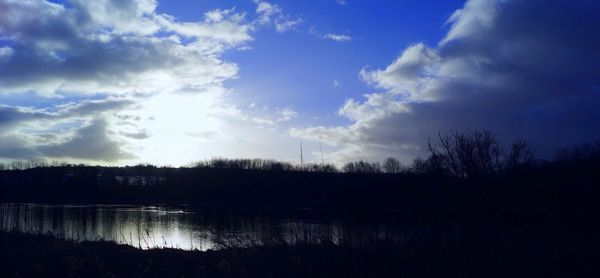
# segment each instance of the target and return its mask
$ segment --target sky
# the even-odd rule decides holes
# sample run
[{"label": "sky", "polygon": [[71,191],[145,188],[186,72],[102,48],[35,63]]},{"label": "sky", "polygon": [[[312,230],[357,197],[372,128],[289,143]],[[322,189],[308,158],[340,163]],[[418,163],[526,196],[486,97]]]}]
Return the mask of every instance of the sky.
[{"label": "sky", "polygon": [[600,35],[600,3],[593,0],[527,0],[445,0],[368,1],[364,0],[275,1],[249,0],[102,0],[92,1],[0,0],[0,161],[21,160],[41,160],[110,165],[146,163],[177,166],[215,157],[238,158],[266,158],[299,163],[299,146],[302,141],[305,161],[321,162],[321,148],[325,162],[337,164],[357,160],[380,161],[392,155],[405,163],[426,154],[426,141],[445,131],[483,129],[494,132],[504,142],[520,139],[529,141],[541,157],[550,157],[558,148],[600,140]]}]

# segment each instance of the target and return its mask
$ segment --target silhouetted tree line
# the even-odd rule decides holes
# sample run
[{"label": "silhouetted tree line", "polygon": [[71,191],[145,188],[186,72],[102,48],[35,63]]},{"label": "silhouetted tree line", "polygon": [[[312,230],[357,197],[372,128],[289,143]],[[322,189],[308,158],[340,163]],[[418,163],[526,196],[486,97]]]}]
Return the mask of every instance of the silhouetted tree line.
[{"label": "silhouetted tree line", "polygon": [[428,146],[431,156],[420,166],[426,168],[421,171],[443,175],[447,175],[459,178],[477,178],[494,176],[523,167],[531,167],[536,160],[534,150],[527,142],[520,140],[513,143],[508,152],[504,152],[499,141],[495,135],[487,131],[479,131],[463,132],[453,131],[446,134],[439,134],[437,143],[428,142]]},{"label": "silhouetted tree line", "polygon": [[[308,163],[300,165],[268,159],[237,159],[215,158],[205,161],[200,161],[189,164],[186,168],[228,169],[237,170],[280,171],[320,172],[329,173],[397,174],[422,174],[451,176],[458,178],[474,178],[498,175],[520,168],[533,166],[536,161],[534,149],[526,142],[521,140],[513,142],[508,152],[503,152],[499,141],[495,135],[487,131],[470,131],[464,132],[452,131],[445,134],[439,134],[437,142],[428,142],[430,155],[427,159],[416,158],[411,166],[404,166],[398,159],[390,157],[381,163],[361,160],[347,163],[339,169],[333,164]],[[62,162],[28,161],[13,161],[7,164],[0,164],[0,170],[22,170],[36,168],[54,168],[59,167],[72,169],[90,167],[85,165],[75,165]],[[588,159],[598,155],[598,144],[576,146],[571,150],[562,150],[558,156],[558,161],[567,161]],[[143,164],[132,167],[125,167],[127,173],[145,175],[151,169],[158,168],[153,165]]]},{"label": "silhouetted tree line", "polygon": [[332,164],[320,164],[312,163],[297,165],[290,163],[267,159],[236,159],[214,158],[207,161],[200,161],[192,163],[188,166],[195,168],[231,169],[244,170],[275,171],[291,171],[314,172],[338,172],[338,169]]},{"label": "silhouetted tree line", "polygon": [[319,208],[386,209],[403,210],[415,217],[421,212],[435,211],[444,214],[499,208],[511,211],[526,210],[538,212],[556,208],[559,201],[561,207],[596,207],[590,202],[598,197],[600,176],[600,143],[583,145],[560,151],[553,162],[536,159],[534,149],[524,141],[517,141],[504,148],[494,134],[484,131],[452,132],[441,134],[428,144],[430,155],[426,158],[415,159],[411,166],[402,165],[398,159],[389,158],[382,162],[357,161],[348,163],[339,169],[329,164],[309,164],[295,165],[288,162],[260,159],[231,159],[217,158],[178,168],[147,165],[120,167],[106,167],[30,161],[18,161],[0,165],[0,200],[9,201],[135,202],[140,203],[166,202],[239,207]]}]

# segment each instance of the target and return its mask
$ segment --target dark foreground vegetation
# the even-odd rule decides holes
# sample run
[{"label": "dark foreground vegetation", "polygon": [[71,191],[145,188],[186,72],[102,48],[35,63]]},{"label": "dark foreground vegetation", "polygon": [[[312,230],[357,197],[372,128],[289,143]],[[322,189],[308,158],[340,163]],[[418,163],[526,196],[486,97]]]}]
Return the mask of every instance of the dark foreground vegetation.
[{"label": "dark foreground vegetation", "polygon": [[578,227],[544,230],[527,225],[520,229],[496,227],[459,229],[452,233],[436,233],[418,236],[409,240],[392,242],[376,241],[364,246],[338,245],[326,242],[314,244],[302,243],[291,244],[280,242],[259,246],[233,247],[216,251],[185,251],[174,249],[162,249],[142,250],[109,242],[86,242],[80,243],[58,239],[48,236],[0,232],[0,267],[3,277],[597,277],[600,271],[596,263],[600,242],[597,236],[599,230],[578,230]]}]

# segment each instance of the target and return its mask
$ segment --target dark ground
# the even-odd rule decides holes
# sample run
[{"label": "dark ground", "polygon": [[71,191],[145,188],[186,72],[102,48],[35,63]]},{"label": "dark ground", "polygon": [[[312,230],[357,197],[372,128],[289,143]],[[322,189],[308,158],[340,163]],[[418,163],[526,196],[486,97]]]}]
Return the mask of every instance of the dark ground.
[{"label": "dark ground", "polygon": [[230,248],[217,251],[186,251],[171,249],[140,250],[133,247],[106,242],[87,242],[79,243],[61,240],[49,236],[31,235],[0,231],[0,276],[5,277],[598,277],[599,258],[597,250],[600,246],[596,231],[580,232],[566,229],[534,230],[523,227],[500,229],[494,232],[487,229],[462,229],[449,234],[433,234],[398,243],[384,242],[374,242],[362,247],[337,246],[330,243],[289,245],[282,243],[242,248]]}]

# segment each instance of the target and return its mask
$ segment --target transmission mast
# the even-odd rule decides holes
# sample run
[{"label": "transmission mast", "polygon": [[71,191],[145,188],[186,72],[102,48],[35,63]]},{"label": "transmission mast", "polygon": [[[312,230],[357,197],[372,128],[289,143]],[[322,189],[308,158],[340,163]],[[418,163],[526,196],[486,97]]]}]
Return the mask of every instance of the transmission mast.
[{"label": "transmission mast", "polygon": [[303,153],[302,140],[300,143],[300,155],[301,165],[303,165]]}]

